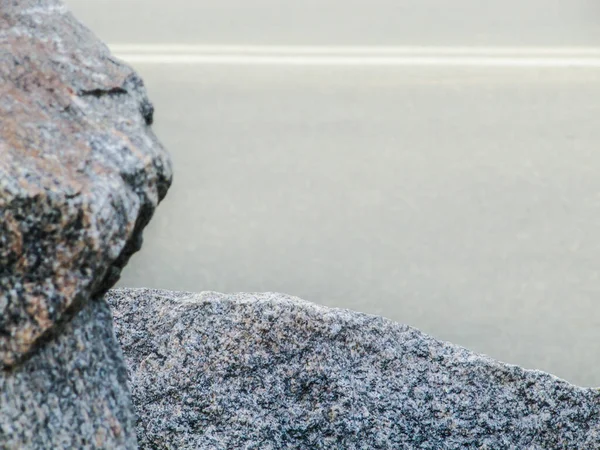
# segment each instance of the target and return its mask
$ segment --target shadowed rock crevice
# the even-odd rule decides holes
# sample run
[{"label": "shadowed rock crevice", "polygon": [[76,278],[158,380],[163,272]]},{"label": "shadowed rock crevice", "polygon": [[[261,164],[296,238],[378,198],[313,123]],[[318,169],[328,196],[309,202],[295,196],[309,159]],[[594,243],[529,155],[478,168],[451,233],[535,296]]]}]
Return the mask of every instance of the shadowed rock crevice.
[{"label": "shadowed rock crevice", "polygon": [[[80,90],[77,94],[81,97],[89,97],[89,96],[97,98],[118,96],[121,95],[126,95],[129,93],[127,88],[130,88],[141,94],[141,98],[139,106],[139,111],[145,122],[148,126],[153,124],[154,107],[145,95],[145,90],[143,80],[135,73],[129,76],[125,81],[124,86],[118,86],[107,89],[105,88],[99,88],[84,90]],[[115,60],[111,58],[111,62],[118,65],[119,63]]]},{"label": "shadowed rock crevice", "polygon": [[107,90],[105,89],[100,89],[84,90],[80,91],[78,95],[83,97],[88,96],[92,96],[98,98],[105,96],[111,96],[116,95],[127,94],[126,90],[120,87],[115,87]]}]

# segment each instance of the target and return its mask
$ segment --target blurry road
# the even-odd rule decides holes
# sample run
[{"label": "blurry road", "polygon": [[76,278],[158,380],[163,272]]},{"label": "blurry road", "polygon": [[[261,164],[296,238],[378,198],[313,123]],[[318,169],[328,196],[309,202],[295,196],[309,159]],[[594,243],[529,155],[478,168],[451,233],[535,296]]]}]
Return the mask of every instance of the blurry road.
[{"label": "blurry road", "polygon": [[[132,258],[119,285],[198,291],[280,291],[319,303],[384,315],[444,339],[508,362],[548,371],[580,385],[600,385],[597,344],[600,340],[600,139],[600,69],[494,67],[430,67],[255,65],[251,61],[237,65],[135,63],[156,106],[154,130],[174,156],[175,184],[147,229],[143,250]],[[279,1],[243,1],[160,2],[68,1],[80,18],[110,44],[159,43],[310,45],[405,45],[600,46],[596,2],[574,1],[483,2],[422,0],[418,2],[306,2],[281,10]]]},{"label": "blurry road", "polygon": [[66,0],[74,13],[109,43],[180,43],[270,45],[468,45],[593,46],[600,44],[600,3],[595,0],[325,0],[304,0],[296,2],[273,0]]}]

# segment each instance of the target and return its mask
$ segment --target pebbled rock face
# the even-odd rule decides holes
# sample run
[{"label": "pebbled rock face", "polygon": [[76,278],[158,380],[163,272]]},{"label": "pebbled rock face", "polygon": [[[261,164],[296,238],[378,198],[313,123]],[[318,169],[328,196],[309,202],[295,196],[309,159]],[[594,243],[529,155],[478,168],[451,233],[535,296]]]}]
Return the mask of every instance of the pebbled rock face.
[{"label": "pebbled rock face", "polygon": [[192,293],[139,289],[111,289],[105,297],[113,309],[116,334],[123,348],[138,417],[137,428],[140,448],[193,449],[454,449],[600,449],[600,391],[577,387],[546,373],[504,364],[454,345],[437,340],[412,328],[380,317],[318,306],[291,296],[274,293],[221,294],[213,292]]},{"label": "pebbled rock face", "polygon": [[0,448],[13,450],[40,449],[136,449],[135,417],[127,384],[127,375],[121,351],[114,335],[110,310],[104,299],[86,303],[83,309],[73,320],[66,324],[57,337],[42,347],[16,370],[3,371],[0,377]]},{"label": "pebbled rock face", "polygon": [[0,363],[5,369],[18,364],[43,341],[62,320],[66,320],[91,298],[101,295],[114,285],[130,256],[141,247],[143,229],[171,183],[172,173],[169,157],[150,129],[153,111],[141,79],[129,66],[111,56],[108,49],[57,0],[0,0]]}]

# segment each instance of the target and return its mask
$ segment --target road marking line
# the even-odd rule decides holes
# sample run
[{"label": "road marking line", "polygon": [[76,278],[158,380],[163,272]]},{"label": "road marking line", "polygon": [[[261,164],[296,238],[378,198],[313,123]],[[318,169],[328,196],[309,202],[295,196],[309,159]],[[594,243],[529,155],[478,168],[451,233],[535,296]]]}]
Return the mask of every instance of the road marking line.
[{"label": "road marking line", "polygon": [[116,44],[109,45],[112,51],[123,53],[143,53],[158,54],[162,53],[209,54],[256,54],[313,55],[322,54],[345,55],[357,54],[371,56],[384,54],[403,55],[434,55],[438,56],[461,55],[473,55],[496,56],[500,55],[517,56],[557,56],[561,55],[569,57],[582,56],[600,56],[600,47],[463,47],[459,46],[451,47],[419,46],[275,46],[227,45],[195,45],[173,44]]},{"label": "road marking line", "polygon": [[194,64],[217,65],[265,65],[338,66],[459,66],[482,67],[542,67],[559,68],[563,67],[600,68],[600,58],[589,58],[583,59],[565,58],[561,59],[557,58],[457,58],[431,57],[374,57],[368,58],[336,57],[278,57],[258,56],[254,57],[230,55],[159,55],[121,54],[117,53],[116,56],[131,63],[164,64]]},{"label": "road marking line", "polygon": [[256,46],[221,46],[149,44],[145,45],[123,44],[115,44],[109,46],[114,55],[132,63],[167,64],[209,64],[254,65],[379,66],[458,66],[481,67],[547,67],[554,68],[565,67],[600,68],[600,48],[591,47],[571,48],[549,47],[493,47],[489,48],[481,47],[332,47]]}]

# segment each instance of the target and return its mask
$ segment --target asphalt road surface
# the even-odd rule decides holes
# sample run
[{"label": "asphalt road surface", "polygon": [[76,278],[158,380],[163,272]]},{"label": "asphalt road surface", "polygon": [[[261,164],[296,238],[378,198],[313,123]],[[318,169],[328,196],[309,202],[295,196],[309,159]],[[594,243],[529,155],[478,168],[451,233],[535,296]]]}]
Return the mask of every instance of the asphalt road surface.
[{"label": "asphalt road surface", "polygon": [[600,43],[600,3],[596,0],[333,0],[304,0],[295,2],[275,0],[67,0],[68,4],[81,20],[91,25],[96,32],[109,42],[137,43],[174,43],[290,45],[543,45],[565,46],[596,45]]},{"label": "asphalt road surface", "polygon": [[[279,1],[69,1],[73,11],[113,48],[142,43],[156,59],[139,58],[134,64],[145,80],[156,109],[154,130],[174,157],[175,183],[145,233],[145,245],[126,268],[120,285],[195,291],[280,291],[318,303],[379,314],[504,361],[547,371],[580,385],[599,386],[600,295],[600,69],[593,64],[544,66],[529,57],[530,65],[517,65],[512,55],[506,65],[447,63],[440,56],[433,65],[405,61],[401,64],[345,64],[331,57],[323,65],[306,60],[261,63],[242,54],[225,64],[211,58],[170,61],[155,44],[349,46],[509,46],[515,54],[523,46],[599,48],[600,44],[599,7],[592,1],[537,1],[520,2],[444,1],[304,2],[283,7]],[[144,54],[139,48],[125,53],[132,58]]]}]

